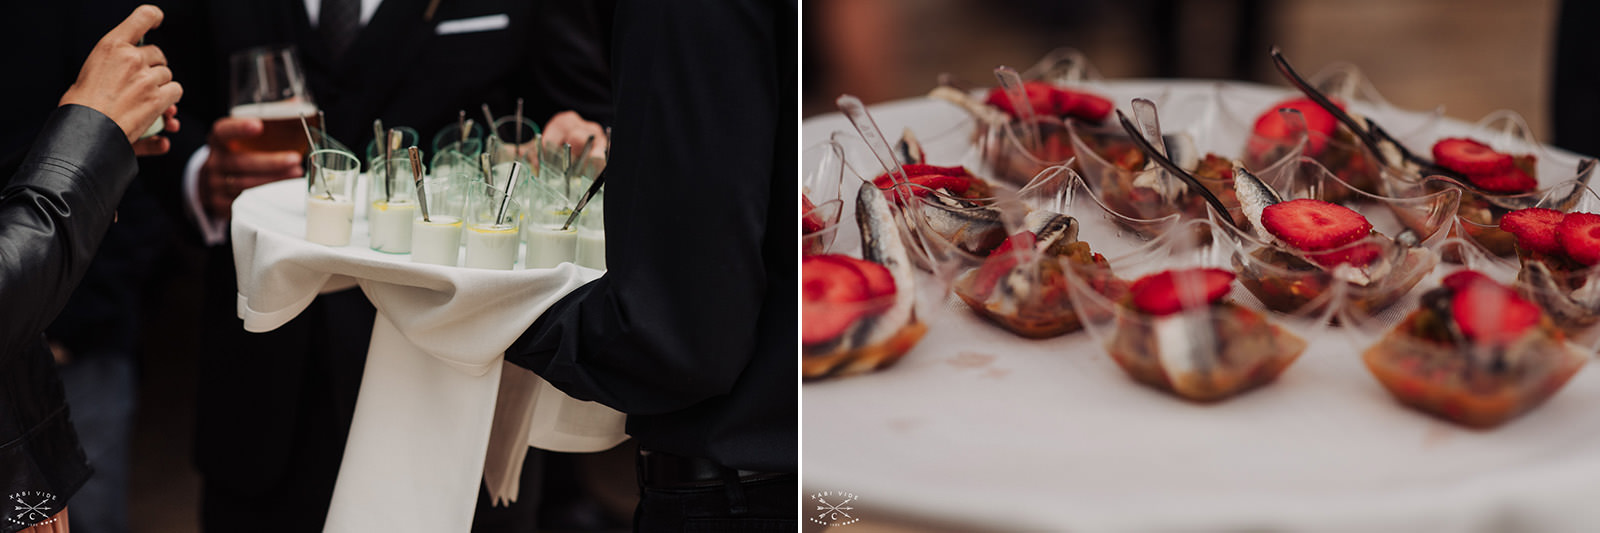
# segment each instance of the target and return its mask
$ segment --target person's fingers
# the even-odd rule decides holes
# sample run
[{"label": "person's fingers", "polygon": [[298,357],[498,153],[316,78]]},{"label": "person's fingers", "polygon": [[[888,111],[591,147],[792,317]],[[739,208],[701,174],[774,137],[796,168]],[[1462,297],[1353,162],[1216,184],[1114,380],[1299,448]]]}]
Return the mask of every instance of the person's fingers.
[{"label": "person's fingers", "polygon": [[175,116],[169,115],[164,115],[164,124],[163,131],[168,132],[179,132],[181,124]]},{"label": "person's fingers", "polygon": [[273,178],[292,177],[298,176],[301,169],[301,160],[298,152],[249,152],[247,153],[232,153],[218,159],[216,168],[219,172],[230,175],[251,176],[265,176]]},{"label": "person's fingers", "polygon": [[137,44],[148,31],[159,26],[164,18],[164,13],[155,6],[146,4],[138,7],[121,23],[106,34],[105,40],[111,42],[118,42],[130,44]]},{"label": "person's fingers", "polygon": [[259,118],[249,117],[226,117],[216,120],[212,129],[211,137],[215,140],[224,141],[228,140],[253,137],[260,134],[263,130],[263,123]]},{"label": "person's fingers", "polygon": [[168,64],[165,56],[161,49],[155,45],[145,45],[136,47],[140,53],[146,66],[162,66]]},{"label": "person's fingers", "polygon": [[154,81],[154,85],[158,87],[172,80],[173,75],[170,69],[165,66],[155,66],[150,68],[148,76],[151,76]]},{"label": "person's fingers", "polygon": [[154,136],[136,141],[133,145],[133,150],[137,156],[148,156],[161,155],[167,153],[171,148],[170,140],[163,136]]},{"label": "person's fingers", "polygon": [[[162,103],[161,108],[164,109],[174,105],[181,100],[184,90],[180,83],[173,81],[168,81],[157,87],[157,98]],[[166,71],[166,67],[157,67]],[[170,80],[170,69],[168,75]]]}]

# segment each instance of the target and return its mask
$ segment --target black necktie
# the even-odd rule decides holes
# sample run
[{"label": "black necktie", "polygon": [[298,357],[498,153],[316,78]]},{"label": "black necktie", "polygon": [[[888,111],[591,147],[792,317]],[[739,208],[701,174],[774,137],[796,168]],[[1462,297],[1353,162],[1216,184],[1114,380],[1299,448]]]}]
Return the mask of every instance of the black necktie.
[{"label": "black necktie", "polygon": [[319,33],[335,59],[340,58],[355,38],[360,26],[360,0],[321,0],[318,28]]}]

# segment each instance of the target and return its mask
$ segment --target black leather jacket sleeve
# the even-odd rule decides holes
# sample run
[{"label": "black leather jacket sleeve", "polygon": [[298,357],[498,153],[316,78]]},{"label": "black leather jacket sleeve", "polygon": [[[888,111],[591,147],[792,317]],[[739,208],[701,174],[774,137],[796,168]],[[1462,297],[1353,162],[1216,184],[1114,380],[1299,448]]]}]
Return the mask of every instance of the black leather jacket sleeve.
[{"label": "black leather jacket sleeve", "polygon": [[49,353],[43,346],[42,332],[66,304],[111,223],[116,205],[138,170],[134,154],[121,129],[105,115],[84,106],[69,105],[56,109],[14,177],[0,192],[0,300],[5,306],[0,324],[0,499],[0,533],[14,532],[38,520],[30,520],[12,495],[29,493],[26,504],[35,508],[42,499],[51,512],[58,511],[91,473],[70,423],[62,387]]}]

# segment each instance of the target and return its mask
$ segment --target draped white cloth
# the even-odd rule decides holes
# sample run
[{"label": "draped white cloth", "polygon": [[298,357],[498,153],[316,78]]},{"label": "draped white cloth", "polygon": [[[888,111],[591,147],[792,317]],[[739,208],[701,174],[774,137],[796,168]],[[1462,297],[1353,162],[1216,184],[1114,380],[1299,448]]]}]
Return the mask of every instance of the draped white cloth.
[{"label": "draped white cloth", "polygon": [[385,254],[368,249],[367,229],[359,198],[351,244],[333,248],[305,241],[305,181],[288,180],[245,191],[233,205],[232,234],[238,282],[238,312],[247,331],[262,332],[278,328],[304,310],[318,294],[359,287],[377,309],[364,375],[325,530],[332,532],[408,532],[467,531],[471,524],[479,476],[483,475],[495,500],[513,500],[526,445],[561,451],[600,451],[625,440],[623,415],[598,404],[571,399],[528,371],[504,362],[503,351],[545,311],[562,297],[601,273],[568,263],[552,269],[497,271],[410,263],[410,256]]}]

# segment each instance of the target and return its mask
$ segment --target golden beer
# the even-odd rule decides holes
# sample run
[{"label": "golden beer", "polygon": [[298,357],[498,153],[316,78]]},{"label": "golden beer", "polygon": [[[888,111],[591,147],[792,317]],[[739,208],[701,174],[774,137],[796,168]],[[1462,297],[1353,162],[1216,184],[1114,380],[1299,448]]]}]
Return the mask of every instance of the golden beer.
[{"label": "golden beer", "polygon": [[312,128],[321,128],[316,106],[310,102],[296,101],[281,101],[276,102],[245,104],[234,107],[229,114],[233,117],[254,117],[262,120],[264,127],[261,134],[252,138],[237,139],[229,141],[229,149],[234,151],[257,152],[284,151],[296,151],[304,156],[310,152],[307,134],[300,121],[302,116]]}]

